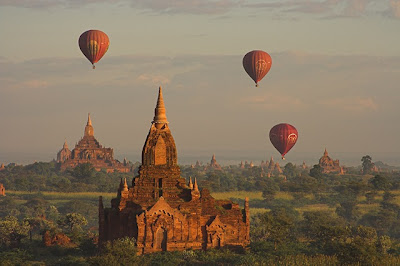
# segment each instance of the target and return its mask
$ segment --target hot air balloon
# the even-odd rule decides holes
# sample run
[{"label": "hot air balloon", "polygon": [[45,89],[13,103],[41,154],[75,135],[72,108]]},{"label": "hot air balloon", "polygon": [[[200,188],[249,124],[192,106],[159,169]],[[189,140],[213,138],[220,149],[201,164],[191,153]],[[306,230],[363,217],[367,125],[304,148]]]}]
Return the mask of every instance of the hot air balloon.
[{"label": "hot air balloon", "polygon": [[80,35],[79,40],[79,45],[80,49],[85,56],[92,64],[94,70],[95,68],[94,63],[97,63],[104,55],[107,51],[109,46],[109,39],[107,35],[103,32],[98,30],[88,30]]},{"label": "hot air balloon", "polygon": [[295,144],[298,138],[298,133],[295,127],[289,124],[285,123],[281,123],[281,124],[276,125],[272,128],[271,129],[269,135],[270,140],[274,147],[281,153],[282,157],[282,159],[286,159],[284,157],[287,153]]},{"label": "hot air balloon", "polygon": [[256,87],[258,87],[258,83],[269,71],[271,67],[272,61],[272,60],[269,54],[263,51],[259,50],[255,50],[248,52],[243,58],[243,66],[248,75],[255,81],[256,85]]}]

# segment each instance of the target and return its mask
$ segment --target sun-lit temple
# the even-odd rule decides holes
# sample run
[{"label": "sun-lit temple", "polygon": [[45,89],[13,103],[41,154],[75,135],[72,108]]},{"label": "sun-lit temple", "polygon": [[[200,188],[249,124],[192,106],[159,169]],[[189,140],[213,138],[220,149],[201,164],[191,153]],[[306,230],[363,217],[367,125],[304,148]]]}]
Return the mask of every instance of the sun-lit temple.
[{"label": "sun-lit temple", "polygon": [[89,113],[87,123],[85,127],[84,134],[80,141],[76,144],[74,149],[70,152],[66,141],[65,141],[62,149],[57,154],[57,161],[59,164],[61,172],[69,168],[74,168],[80,164],[89,163],[98,171],[103,169],[108,172],[112,172],[116,171],[121,172],[130,172],[132,167],[132,166],[128,164],[126,160],[122,163],[114,159],[114,153],[112,148],[106,148],[101,145],[94,136],[94,130]]},{"label": "sun-lit temple", "polygon": [[250,223],[248,198],[242,210],[237,203],[228,200],[217,200],[212,197],[207,189],[199,190],[196,178],[187,180],[181,177],[178,162],[177,150],[167,120],[162,91],[160,86],[154,117],[142,151],[142,162],[137,176],[133,178],[130,186],[126,180],[121,180],[116,198],[112,199],[110,208],[104,208],[101,196],[99,202],[99,243],[128,236],[136,239],[139,254],[150,253],[160,251],[167,251],[193,249],[207,249],[227,246],[243,248],[250,243],[249,233]]}]

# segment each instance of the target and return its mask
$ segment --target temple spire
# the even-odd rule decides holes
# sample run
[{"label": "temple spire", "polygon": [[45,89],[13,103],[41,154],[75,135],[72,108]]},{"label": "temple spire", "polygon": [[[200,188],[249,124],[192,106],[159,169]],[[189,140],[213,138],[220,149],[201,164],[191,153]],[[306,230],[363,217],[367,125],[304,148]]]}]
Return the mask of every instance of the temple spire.
[{"label": "temple spire", "polygon": [[127,179],[125,177],[122,191],[128,191]]},{"label": "temple spire", "polygon": [[92,126],[91,118],[90,117],[90,113],[88,113],[88,119],[87,124],[88,126]]},{"label": "temple spire", "polygon": [[84,136],[94,136],[94,128],[93,130],[92,122],[90,117],[90,113],[88,113],[88,118],[87,125],[85,127],[85,131]]},{"label": "temple spire", "polygon": [[158,128],[159,128],[163,127],[161,126],[168,123],[166,115],[166,110],[164,104],[162,92],[162,88],[160,85],[159,90],[159,91],[157,103],[155,110],[155,114],[154,119],[152,123]]},{"label": "temple spire", "polygon": [[326,147],[324,151],[324,156],[328,156],[328,153]]},{"label": "temple spire", "polygon": [[199,191],[196,177],[195,176],[194,183],[194,191]]},{"label": "temple spire", "polygon": [[193,189],[193,185],[191,175],[189,178],[189,188],[192,189]]},{"label": "temple spire", "polygon": [[68,149],[68,147],[67,140],[65,139],[63,147],[63,149]]}]

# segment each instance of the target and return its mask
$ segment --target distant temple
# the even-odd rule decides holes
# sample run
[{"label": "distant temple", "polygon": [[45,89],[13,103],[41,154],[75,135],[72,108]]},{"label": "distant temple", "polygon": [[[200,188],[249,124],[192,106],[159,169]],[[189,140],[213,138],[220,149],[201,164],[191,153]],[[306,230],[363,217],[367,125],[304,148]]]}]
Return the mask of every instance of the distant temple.
[{"label": "distant temple", "polygon": [[240,209],[238,204],[228,200],[215,200],[206,189],[199,190],[196,178],[193,183],[190,177],[187,185],[185,178],[180,177],[180,170],[177,160],[177,152],[174,140],[168,125],[161,87],[160,86],[154,118],[142,151],[142,163],[139,169],[139,174],[133,180],[130,188],[126,180],[121,180],[116,199],[112,199],[110,208],[104,208],[102,198],[99,199],[99,243],[127,236],[135,238],[139,254],[150,253],[160,251],[168,251],[192,249],[207,249],[228,246],[244,248],[250,241],[249,235],[250,223],[248,199],[246,197],[244,210]]},{"label": "distant temple", "polygon": [[222,168],[217,162],[215,156],[215,154],[213,154],[210,164],[206,167],[206,170],[222,170]]},{"label": "distant temple", "polygon": [[271,156],[269,163],[268,160],[264,163],[264,161],[261,162],[261,164],[262,172],[264,173],[266,172],[268,177],[275,174],[279,174],[283,173],[283,172],[278,162],[275,163],[273,157]]},{"label": "distant temple", "polygon": [[0,196],[5,196],[5,189],[4,185],[0,183]]},{"label": "distant temple", "polygon": [[5,169],[4,163],[3,162],[0,166],[0,171],[6,170]]},{"label": "distant temple", "polygon": [[334,160],[329,157],[326,149],[326,147],[323,155],[319,160],[319,164],[322,169],[322,172],[325,173],[338,173],[342,174],[344,173],[344,169],[339,164],[339,160]]},{"label": "distant temple", "polygon": [[105,148],[98,142],[94,136],[94,131],[91,120],[89,113],[87,124],[85,127],[84,134],[83,138],[76,144],[74,149],[70,151],[65,140],[63,147],[57,154],[57,161],[60,166],[60,170],[64,171],[68,168],[74,168],[80,164],[89,163],[98,171],[104,169],[108,172],[112,172],[116,171],[121,172],[130,172],[132,166],[125,161],[122,163],[118,161],[113,158],[113,148]]}]

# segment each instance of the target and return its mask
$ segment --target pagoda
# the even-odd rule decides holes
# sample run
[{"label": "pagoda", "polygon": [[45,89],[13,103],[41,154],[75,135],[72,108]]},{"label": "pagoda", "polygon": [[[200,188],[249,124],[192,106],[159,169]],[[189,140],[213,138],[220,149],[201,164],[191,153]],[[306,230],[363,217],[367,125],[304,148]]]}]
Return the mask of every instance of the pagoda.
[{"label": "pagoda", "polygon": [[112,172],[116,171],[121,172],[131,172],[131,166],[126,163],[122,163],[118,161],[113,158],[113,148],[106,148],[101,145],[94,136],[94,130],[90,116],[88,113],[88,120],[84,131],[84,135],[71,152],[69,149],[66,140],[65,141],[63,147],[57,154],[57,161],[60,167],[60,170],[63,171],[69,168],[74,168],[81,164],[90,163],[97,172],[103,169],[108,172]]},{"label": "pagoda", "polygon": [[192,249],[201,249],[205,250],[225,246],[243,248],[249,244],[249,233],[250,223],[248,198],[245,202],[244,210],[230,200],[217,200],[212,197],[207,189],[200,190],[196,178],[187,180],[181,177],[177,158],[177,150],[168,124],[161,87],[160,86],[154,117],[142,151],[142,163],[139,169],[138,176],[134,177],[130,187],[126,179],[121,180],[116,198],[112,199],[110,208],[104,208],[101,196],[99,200],[99,243],[125,237],[135,237],[139,255],[160,251],[168,251]]},{"label": "pagoda", "polygon": [[327,149],[325,148],[323,156],[319,159],[319,165],[322,169],[322,172],[325,173],[339,173],[343,174],[344,172],[344,171],[340,165],[339,162],[339,160],[332,160],[328,154]]}]

